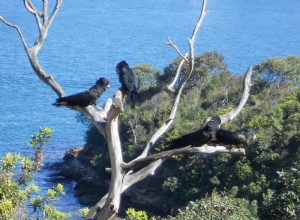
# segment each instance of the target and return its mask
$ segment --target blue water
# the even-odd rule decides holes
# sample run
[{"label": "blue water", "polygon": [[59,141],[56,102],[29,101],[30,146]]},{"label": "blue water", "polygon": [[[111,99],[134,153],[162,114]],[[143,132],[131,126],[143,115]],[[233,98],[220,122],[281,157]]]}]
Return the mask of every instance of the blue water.
[{"label": "blue water", "polygon": [[[50,29],[45,43],[39,54],[40,62],[44,69],[58,81],[67,94],[78,92],[90,87],[101,75],[110,79],[111,89],[102,96],[98,102],[100,106],[119,86],[115,70],[116,63],[124,59],[132,66],[141,63],[148,63],[161,71],[177,55],[173,48],[163,45],[169,36],[184,54],[188,48],[188,39],[191,35],[194,25],[198,18],[202,2],[198,0],[163,0],[159,1],[151,0],[140,1],[126,0],[91,0],[87,1],[79,0],[69,1],[65,0],[53,24]],[[33,72],[16,31],[0,23],[0,98],[1,102],[0,113],[0,156],[9,151],[29,154],[31,150],[27,145],[30,136],[41,127],[51,127],[54,131],[53,137],[46,148],[45,164],[50,164],[57,161],[61,161],[64,153],[67,149],[84,144],[84,135],[86,128],[81,124],[76,122],[76,112],[62,108],[56,108],[51,105],[57,96],[45,85],[41,82]],[[232,0],[207,0],[207,14],[196,41],[196,54],[209,50],[216,50],[223,54],[226,62],[233,73],[238,74],[244,73],[248,66],[253,66],[271,56],[285,56],[291,54],[300,55],[300,0],[254,0],[250,1]],[[19,25],[29,45],[35,41],[37,34],[34,17],[25,10],[22,1],[14,1],[0,0],[0,15],[11,22]],[[72,184],[65,184],[67,194],[58,205],[63,211],[76,211],[80,206],[72,195]],[[49,188],[53,184],[48,181],[48,170],[38,175],[36,183],[44,188]]]}]

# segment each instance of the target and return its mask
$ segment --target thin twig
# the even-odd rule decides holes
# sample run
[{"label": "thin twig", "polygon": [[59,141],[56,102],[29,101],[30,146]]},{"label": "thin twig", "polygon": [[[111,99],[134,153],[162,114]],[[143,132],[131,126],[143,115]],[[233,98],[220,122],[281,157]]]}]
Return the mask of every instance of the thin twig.
[{"label": "thin twig", "polygon": [[246,72],[244,78],[243,88],[243,92],[239,101],[238,105],[230,111],[231,112],[219,116],[221,119],[221,124],[227,123],[229,121],[236,117],[243,108],[246,103],[248,99],[250,94],[250,90],[252,86],[251,79],[252,73],[252,69],[253,68],[249,67]]},{"label": "thin twig", "polygon": [[170,38],[168,36],[168,41],[164,43],[167,45],[168,45],[172,46],[174,49],[175,47],[175,49],[181,58],[182,57],[186,62],[190,62],[189,61],[186,56],[183,55],[176,45],[172,42]]},{"label": "thin twig", "polygon": [[6,20],[1,16],[0,17],[0,21],[1,21],[5,24],[10,27],[12,27],[16,29],[21,39],[26,51],[28,50],[28,47],[26,42],[20,29],[18,26],[11,23]]},{"label": "thin twig", "polygon": [[46,25],[44,25],[47,30],[49,26],[50,26],[54,19],[57,13],[57,12],[61,5],[63,1],[64,0],[56,0],[56,5],[49,19],[45,24]]},{"label": "thin twig", "polygon": [[172,92],[176,92],[175,91],[174,87],[178,79],[183,65],[187,58],[188,56],[187,52],[184,57],[186,58],[186,59],[181,59],[181,62],[180,62],[178,67],[177,70],[176,74],[173,80],[167,87],[168,90]]},{"label": "thin twig", "polygon": [[40,16],[43,14],[39,12],[34,6],[30,0],[24,0],[24,4],[26,9],[35,16],[39,29],[40,33],[42,29],[42,26],[40,18]]}]

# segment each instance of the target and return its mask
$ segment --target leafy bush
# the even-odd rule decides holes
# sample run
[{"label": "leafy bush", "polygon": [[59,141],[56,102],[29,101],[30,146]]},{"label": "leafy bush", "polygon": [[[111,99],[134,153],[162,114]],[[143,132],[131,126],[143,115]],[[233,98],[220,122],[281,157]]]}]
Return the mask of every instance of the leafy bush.
[{"label": "leafy bush", "polygon": [[[254,84],[248,101],[240,115],[229,124],[222,127],[232,131],[240,131],[252,128],[256,131],[257,138],[254,142],[246,146],[246,157],[234,156],[229,154],[215,155],[176,156],[166,161],[163,167],[156,176],[152,184],[147,185],[147,181],[136,187],[157,189],[155,193],[163,198],[169,198],[163,205],[170,208],[164,212],[169,214],[172,209],[185,206],[189,201],[204,197],[206,193],[211,193],[215,187],[219,192],[225,189],[235,189],[237,196],[251,201],[256,200],[259,206],[277,209],[276,206],[268,205],[262,198],[270,192],[274,193],[273,202],[277,192],[274,187],[274,179],[278,178],[278,171],[291,169],[294,163],[299,160],[300,135],[299,130],[300,113],[299,64],[300,57],[291,56],[284,58],[271,58],[255,66],[253,80]],[[160,142],[153,147],[155,152],[162,151],[167,143],[185,134],[199,129],[205,119],[212,116],[226,113],[238,102],[242,86],[242,77],[229,74],[222,55],[212,52],[207,52],[196,57],[195,68],[195,73],[186,86],[178,110],[174,124]],[[128,105],[121,117],[120,133],[126,160],[131,159],[139,154],[146,142],[153,133],[166,119],[169,114],[172,103],[173,94],[164,91],[166,83],[170,82],[179,63],[179,59],[175,59],[165,70],[163,75],[149,67],[139,69],[141,76],[143,71],[150,78],[144,85],[143,100],[140,104],[133,107]],[[259,209],[259,215],[263,215],[263,209]],[[151,83],[147,87],[147,82]],[[295,189],[290,190],[295,193]],[[152,75],[148,74],[152,71]]]},{"label": "leafy bush", "polygon": [[[35,149],[34,157],[33,159],[17,154],[8,153],[1,159],[0,170],[0,216],[4,219],[27,219],[29,216],[29,211],[31,207],[33,210],[33,216],[39,216],[39,219],[65,219],[71,215],[54,209],[50,204],[51,201],[59,197],[59,195],[63,193],[63,187],[60,183],[52,189],[49,189],[46,196],[38,196],[34,197],[33,194],[37,193],[40,189],[33,182],[32,172],[39,170],[42,163],[42,151],[44,146],[51,137],[52,131],[50,128],[41,128],[40,131],[32,136],[30,143]],[[37,215],[39,210],[42,215]]]},{"label": "leafy bush", "polygon": [[237,220],[235,219],[244,220],[251,220],[257,219],[257,206],[256,201],[250,202],[244,199],[239,198],[235,198],[232,194],[228,193],[218,193],[217,191],[213,191],[211,195],[207,195],[203,198],[189,203],[189,205],[183,210],[179,210],[179,214],[174,217],[169,216],[163,220],[205,220],[209,219],[216,220]]}]

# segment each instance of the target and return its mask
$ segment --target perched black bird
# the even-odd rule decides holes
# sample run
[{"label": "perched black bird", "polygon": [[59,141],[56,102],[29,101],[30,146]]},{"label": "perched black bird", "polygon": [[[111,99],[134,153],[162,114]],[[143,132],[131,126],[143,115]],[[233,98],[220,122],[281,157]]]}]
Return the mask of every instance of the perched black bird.
[{"label": "perched black bird", "polygon": [[121,84],[122,88],[122,89],[126,91],[131,101],[136,101],[138,93],[138,84],[137,77],[135,73],[129,66],[126,62],[127,61],[122,61],[118,63],[116,67],[116,71],[119,76],[119,80]]},{"label": "perched black bird", "polygon": [[190,145],[196,147],[201,146],[209,142],[210,141],[216,141],[217,139],[217,132],[219,129],[221,124],[221,120],[218,116],[214,116],[213,118],[209,120],[205,126],[201,129],[191,133],[184,135],[181,137],[172,141],[169,144],[164,150],[170,150],[185,147]]},{"label": "perched black bird", "polygon": [[95,85],[88,90],[80,93],[68,96],[63,97],[56,99],[56,102],[52,104],[55,106],[75,106],[86,107],[89,105],[94,105],[96,101],[107,88],[109,88],[109,81],[105,78],[103,77],[98,80],[97,80]]},{"label": "perched black bird", "polygon": [[245,145],[248,144],[251,140],[256,138],[256,136],[253,130],[250,130],[246,132],[233,132],[226,130],[220,129],[216,132],[216,136],[217,140],[216,139],[215,143],[226,145],[228,146],[231,145],[237,146],[241,145]]}]

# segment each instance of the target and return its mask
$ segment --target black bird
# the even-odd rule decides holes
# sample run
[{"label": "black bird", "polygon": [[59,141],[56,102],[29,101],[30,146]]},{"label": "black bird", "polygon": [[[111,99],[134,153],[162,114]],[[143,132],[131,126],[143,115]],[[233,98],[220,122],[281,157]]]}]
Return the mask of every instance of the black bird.
[{"label": "black bird", "polygon": [[56,102],[52,104],[55,106],[74,106],[87,107],[88,105],[92,105],[96,103],[96,101],[107,88],[109,88],[109,81],[105,78],[103,77],[98,80],[97,80],[95,85],[88,90],[83,92],[68,96],[63,97],[56,99]]},{"label": "black bird", "polygon": [[116,71],[119,76],[119,80],[121,84],[122,88],[122,89],[126,91],[129,97],[132,101],[136,101],[138,93],[138,82],[137,77],[135,73],[129,66],[126,61],[120,61],[116,66]]},{"label": "black bird", "polygon": [[243,132],[233,132],[226,130],[220,129],[216,132],[216,136],[217,140],[216,139],[215,143],[226,145],[229,147],[229,145],[239,146],[240,145],[244,145],[248,144],[251,140],[256,138],[256,136],[254,132],[254,130],[250,129],[249,131]]},{"label": "black bird", "polygon": [[164,150],[170,150],[185,147],[190,145],[196,147],[201,146],[209,142],[210,141],[215,141],[217,140],[217,136],[216,135],[218,130],[219,130],[221,123],[221,119],[217,116],[212,117],[203,128],[191,133],[184,135],[181,137],[172,141],[169,144]]}]

